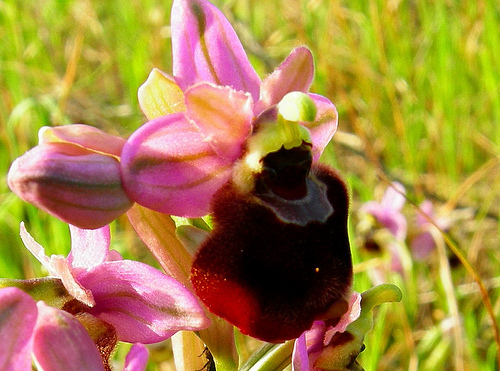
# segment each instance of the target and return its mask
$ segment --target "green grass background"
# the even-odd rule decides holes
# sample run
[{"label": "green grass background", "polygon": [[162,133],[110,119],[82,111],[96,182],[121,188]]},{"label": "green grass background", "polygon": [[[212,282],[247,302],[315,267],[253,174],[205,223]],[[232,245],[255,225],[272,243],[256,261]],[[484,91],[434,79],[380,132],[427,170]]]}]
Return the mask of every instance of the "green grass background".
[{"label": "green grass background", "polygon": [[[366,370],[498,370],[496,355],[498,349],[492,317],[499,318],[500,308],[499,192],[500,188],[500,7],[499,1],[417,0],[280,0],[267,2],[254,0],[215,0],[215,4],[224,11],[233,24],[261,77],[268,73],[297,45],[308,45],[315,55],[316,75],[312,90],[333,100],[339,112],[339,131],[322,159],[342,170],[352,191],[352,248],[357,270],[355,288],[361,292],[373,285],[368,276],[373,258],[364,253],[356,236],[356,210],[363,201],[379,198],[390,179],[405,183],[410,201],[432,200],[440,214],[457,219],[449,233],[450,241],[473,270],[466,269],[451,249],[434,253],[426,263],[414,262],[405,276],[387,273],[387,280],[398,283],[405,295],[403,303],[385,305],[378,310],[375,325],[367,340],[361,361]],[[70,246],[67,226],[19,200],[6,186],[5,176],[11,162],[37,143],[37,131],[41,126],[85,123],[125,137],[146,121],[137,104],[137,89],[154,66],[170,73],[171,61],[169,18],[171,1],[139,1],[49,0],[32,1],[0,0],[0,277],[36,277],[45,274],[21,244],[18,234],[20,221],[25,221],[30,232],[51,253],[66,254]],[[123,218],[113,224],[113,246],[128,257],[153,262]],[[169,369],[168,356],[153,356],[150,369]],[[404,210],[410,217],[417,211],[410,203]],[[486,288],[481,296],[477,276]]]}]

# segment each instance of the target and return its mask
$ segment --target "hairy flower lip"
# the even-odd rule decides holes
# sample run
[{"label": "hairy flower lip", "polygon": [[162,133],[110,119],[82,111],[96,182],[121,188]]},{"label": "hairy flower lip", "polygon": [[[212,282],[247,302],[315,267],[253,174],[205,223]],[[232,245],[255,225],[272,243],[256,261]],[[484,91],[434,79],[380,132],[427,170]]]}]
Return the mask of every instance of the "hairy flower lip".
[{"label": "hairy flower lip", "polygon": [[264,205],[253,195],[242,193],[231,183],[226,184],[213,199],[214,230],[198,251],[192,266],[191,278],[195,291],[212,312],[238,327],[243,333],[268,342],[279,342],[298,337],[301,333],[309,328],[314,320],[323,316],[334,302],[348,294],[352,281],[352,265],[346,227],[348,201],[345,185],[331,169],[318,164],[313,166],[312,174],[327,186],[328,200],[335,212],[323,223],[316,220],[303,225],[280,220],[271,208]]}]

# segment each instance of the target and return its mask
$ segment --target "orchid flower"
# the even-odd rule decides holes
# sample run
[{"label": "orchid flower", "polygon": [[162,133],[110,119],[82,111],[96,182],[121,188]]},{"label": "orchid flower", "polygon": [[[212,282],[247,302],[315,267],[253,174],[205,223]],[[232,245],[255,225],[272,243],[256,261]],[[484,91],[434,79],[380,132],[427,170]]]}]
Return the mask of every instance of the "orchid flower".
[{"label": "orchid flower", "polygon": [[75,314],[86,313],[112,326],[118,340],[129,342],[153,343],[164,340],[179,330],[199,330],[208,326],[208,321],[196,298],[183,286],[172,278],[143,263],[129,260],[122,260],[117,252],[109,251],[110,234],[108,226],[95,230],[83,230],[71,225],[72,249],[67,258],[60,256],[47,257],[42,246],[35,241],[21,224],[21,236],[26,246],[48,270],[50,275],[60,279],[68,292],[75,300],[66,303],[63,308]]},{"label": "orchid flower", "polygon": [[[210,212],[210,201],[215,192],[230,179],[235,162],[242,156],[250,138],[255,134],[257,123],[266,110],[276,106],[287,93],[296,91],[306,93],[312,81],[314,71],[312,55],[306,47],[299,47],[270,75],[261,82],[249,61],[232,27],[220,11],[206,0],[174,0],[172,11],[173,77],[154,69],[145,84],[139,89],[139,102],[146,116],[151,120],[132,135],[123,148],[121,165],[125,188],[131,199],[149,208],[170,214],[192,217],[203,216]],[[318,158],[336,130],[337,114],[334,105],[324,97],[308,93],[318,112],[309,122],[299,122],[310,135],[314,160]]]},{"label": "orchid flower", "polygon": [[[155,69],[139,91],[140,106],[150,121],[134,132],[124,144],[115,138],[109,138],[114,151],[100,145],[106,142],[98,139],[96,148],[83,128],[77,133],[69,133],[64,129],[48,131],[40,145],[42,155],[64,145],[72,152],[91,151],[88,167],[83,156],[55,156],[53,161],[40,161],[35,149],[18,159],[9,172],[9,186],[23,198],[80,227],[96,228],[130,207],[133,202],[162,213],[186,217],[200,217],[212,212],[215,228],[196,254],[191,272],[191,282],[197,295],[212,312],[240,328],[244,333],[268,341],[278,342],[297,337],[319,319],[328,320],[329,308],[351,295],[352,266],[347,228],[348,196],[345,184],[335,171],[317,162],[337,128],[337,110],[327,98],[309,92],[314,73],[313,56],[306,47],[298,47],[268,76],[261,80],[250,63],[234,30],[222,13],[207,0],[174,0],[172,10],[173,74],[169,75]],[[87,276],[88,272],[74,273],[69,259],[60,265],[76,277],[70,286],[76,296],[95,312],[100,303],[90,285],[98,284]],[[94,190],[92,200],[98,200],[110,187],[114,190],[102,212],[92,202],[89,210],[85,209],[86,192]],[[65,197],[52,198],[51,193],[43,191],[48,178],[56,191],[63,187]],[[91,182],[76,181],[77,187],[68,187],[74,175]],[[75,160],[68,170],[60,173],[61,165],[70,160]],[[96,163],[105,159],[107,165],[100,168]],[[23,163],[31,164],[24,173],[21,168]]]},{"label": "orchid flower", "polygon": [[150,121],[135,132],[124,145],[121,158],[123,186],[130,198],[140,204],[161,212],[188,217],[199,217],[212,212],[215,228],[196,254],[191,273],[191,281],[196,293],[212,312],[234,324],[244,333],[267,341],[278,342],[297,337],[317,319],[326,315],[330,306],[348,294],[352,280],[352,268],[346,225],[348,201],[345,186],[336,173],[316,163],[337,128],[336,108],[328,99],[308,92],[314,73],[312,54],[305,46],[295,49],[279,67],[262,81],[251,65],[232,27],[220,11],[206,0],[174,0],[172,10],[173,76],[155,69],[139,91],[139,103]]},{"label": "orchid flower", "polygon": [[72,315],[60,309],[50,307],[41,301],[37,303],[27,294],[15,287],[0,288],[0,332],[3,343],[0,355],[0,369],[5,370],[26,370],[31,369],[31,357],[41,369],[60,370],[104,370],[103,363],[97,347],[81,323]]}]

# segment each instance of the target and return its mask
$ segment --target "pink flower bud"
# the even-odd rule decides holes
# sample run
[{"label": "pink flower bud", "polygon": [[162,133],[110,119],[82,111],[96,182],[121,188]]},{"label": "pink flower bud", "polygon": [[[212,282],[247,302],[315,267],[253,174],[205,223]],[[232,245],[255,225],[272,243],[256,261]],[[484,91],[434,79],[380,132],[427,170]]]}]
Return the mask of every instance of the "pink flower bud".
[{"label": "pink flower bud", "polygon": [[113,156],[93,151],[78,145],[66,142],[54,142],[40,144],[16,160],[12,165],[8,175],[8,183],[11,190],[24,200],[61,219],[66,222],[82,228],[92,229],[97,228],[109,223],[130,208],[132,204],[123,189],[121,181],[119,161]]}]

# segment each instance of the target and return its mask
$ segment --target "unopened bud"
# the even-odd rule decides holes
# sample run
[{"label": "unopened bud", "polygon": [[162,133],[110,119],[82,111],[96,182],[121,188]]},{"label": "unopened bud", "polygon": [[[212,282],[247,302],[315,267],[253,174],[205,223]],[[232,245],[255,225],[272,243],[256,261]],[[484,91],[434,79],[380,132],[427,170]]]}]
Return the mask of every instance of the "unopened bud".
[{"label": "unopened bud", "polygon": [[26,153],[15,161],[9,170],[8,179],[9,186],[19,197],[66,222],[82,228],[95,229],[107,224],[128,210],[132,204],[122,187],[119,162],[115,157],[93,151],[71,143],[42,143]]}]

